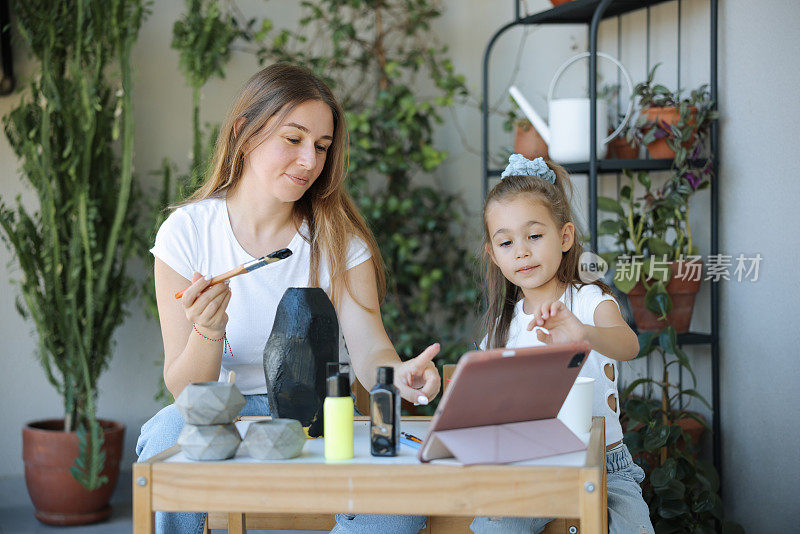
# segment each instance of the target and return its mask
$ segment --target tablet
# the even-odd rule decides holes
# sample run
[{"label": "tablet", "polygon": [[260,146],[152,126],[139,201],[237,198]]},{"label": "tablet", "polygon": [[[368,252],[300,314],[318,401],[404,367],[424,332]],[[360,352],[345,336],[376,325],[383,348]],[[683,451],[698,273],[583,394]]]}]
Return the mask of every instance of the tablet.
[{"label": "tablet", "polygon": [[[584,448],[583,443],[555,418],[575,381],[590,350],[588,343],[577,342],[563,344],[511,349],[506,348],[468,352],[461,357],[451,379],[451,383],[440,401],[418,455],[421,461],[453,456],[453,436],[468,436],[472,443],[484,441],[480,428],[503,426],[504,436],[510,428],[515,435],[534,435],[549,434],[555,446],[569,443],[573,450]],[[542,421],[535,429],[530,425],[514,424]],[[469,432],[449,432],[462,429],[475,429]],[[496,463],[497,459],[489,458],[486,463]],[[518,448],[525,444],[515,443]],[[493,435],[492,440],[500,439]]]}]

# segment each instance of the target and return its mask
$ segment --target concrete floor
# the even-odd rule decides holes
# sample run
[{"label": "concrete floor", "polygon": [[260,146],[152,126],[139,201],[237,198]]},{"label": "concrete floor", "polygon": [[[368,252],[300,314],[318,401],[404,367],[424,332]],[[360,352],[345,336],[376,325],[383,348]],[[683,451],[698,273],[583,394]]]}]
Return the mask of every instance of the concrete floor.
[{"label": "concrete floor", "polygon": [[[132,530],[131,471],[123,471],[112,499],[112,516],[108,521],[92,525],[69,527],[55,527],[42,524],[33,515],[34,510],[26,489],[24,477],[0,477],[0,534],[38,534],[51,533],[68,534],[72,533],[91,534],[130,534]],[[248,530],[248,534],[290,534],[319,534],[311,531],[280,531]],[[226,531],[213,530],[214,534]]]}]

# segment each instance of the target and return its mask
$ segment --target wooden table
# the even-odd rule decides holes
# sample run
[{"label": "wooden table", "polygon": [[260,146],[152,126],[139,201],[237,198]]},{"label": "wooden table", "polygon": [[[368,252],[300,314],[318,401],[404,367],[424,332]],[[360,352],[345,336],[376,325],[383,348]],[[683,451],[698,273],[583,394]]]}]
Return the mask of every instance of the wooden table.
[{"label": "wooden table", "polygon": [[[419,463],[414,449],[403,445],[397,458],[375,458],[370,455],[367,438],[368,422],[362,418],[355,423],[355,459],[341,462],[324,462],[322,439],[308,440],[300,458],[282,461],[260,461],[238,453],[232,460],[211,462],[191,461],[175,446],[148,460],[133,464],[133,534],[151,534],[154,530],[154,511],[224,512],[228,514],[230,533],[244,531],[244,513],[251,512],[290,514],[375,513],[438,516],[503,516],[580,517],[582,534],[606,533],[605,442],[603,418],[595,417],[586,451],[507,465],[464,466],[453,460],[438,460],[428,464]],[[403,431],[422,436],[428,423],[423,418],[403,419]],[[241,432],[249,422],[237,422]]]}]

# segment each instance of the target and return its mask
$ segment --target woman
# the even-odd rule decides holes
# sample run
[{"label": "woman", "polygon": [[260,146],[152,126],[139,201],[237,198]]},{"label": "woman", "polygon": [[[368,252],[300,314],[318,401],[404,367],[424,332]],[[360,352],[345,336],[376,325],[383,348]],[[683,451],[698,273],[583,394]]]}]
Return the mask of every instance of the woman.
[{"label": "woman", "polygon": [[[345,189],[348,136],[344,113],[327,86],[306,69],[286,64],[274,64],[255,74],[246,84],[220,131],[208,181],[162,224],[151,252],[155,255],[155,286],[165,352],[164,381],[176,398],[189,382],[224,380],[230,370],[236,371],[237,384],[248,400],[242,415],[268,414],[262,356],[280,298],[288,287],[306,286],[323,288],[333,301],[352,366],[359,381],[368,389],[374,384],[377,366],[395,366],[395,382],[405,400],[425,403],[439,392],[440,377],[432,360],[440,348],[434,343],[414,359],[401,363],[380,321],[379,302],[386,290],[382,263],[376,243]],[[136,452],[143,461],[175,443],[184,422],[172,404],[143,425]],[[425,525],[423,516],[348,516],[339,514],[333,532],[416,532]],[[286,246],[294,252],[289,258],[221,284],[209,286],[209,277]],[[203,521],[202,514],[156,514],[157,532],[197,532]],[[172,296],[188,286],[180,301]]]}]

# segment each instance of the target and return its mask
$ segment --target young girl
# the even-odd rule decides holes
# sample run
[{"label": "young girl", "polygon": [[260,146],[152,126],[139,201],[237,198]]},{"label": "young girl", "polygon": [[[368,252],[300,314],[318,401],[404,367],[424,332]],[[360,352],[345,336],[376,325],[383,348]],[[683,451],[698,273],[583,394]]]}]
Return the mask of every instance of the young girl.
[{"label": "young girl", "polygon": [[[281,296],[288,287],[321,287],[334,302],[349,358],[358,380],[369,390],[375,382],[377,366],[394,365],[395,384],[408,401],[425,403],[439,392],[440,378],[432,359],[439,350],[436,343],[412,360],[401,362],[385,331],[378,307],[384,289],[383,266],[375,241],[345,188],[348,135],[344,112],[327,86],[307,69],[287,64],[275,64],[262,69],[247,82],[220,130],[212,166],[205,184],[161,225],[154,244],[156,293],[165,354],[164,381],[175,398],[191,382],[225,380],[230,370],[236,370],[237,384],[248,400],[241,415],[268,415],[268,402],[262,358]],[[142,461],[175,444],[184,422],[174,405],[169,405],[143,425],[136,449]],[[426,523],[423,516],[377,516],[336,514],[336,534],[381,532],[416,533]],[[287,246],[294,254],[276,264],[230,280],[230,284],[209,285],[210,277]],[[204,519],[202,514],[156,512],[156,533],[172,534],[201,532]],[[187,287],[179,301],[172,296]]]},{"label": "young girl", "polygon": [[[605,417],[609,533],[653,533],[648,508],[642,497],[639,484],[644,478],[643,470],[633,462],[627,447],[623,444],[619,415],[616,361],[630,361],[638,352],[637,337],[624,321],[608,286],[600,281],[584,283],[579,276],[579,258],[582,252],[581,239],[570,206],[572,188],[566,170],[541,158],[531,161],[518,154],[513,154],[499,184],[489,193],[484,206],[484,244],[482,253],[488,306],[484,321],[484,347],[520,347],[585,340],[593,347],[579,375],[595,379],[593,415]],[[478,517],[470,524],[474,533],[541,532],[550,520],[539,518],[498,518]]]}]

